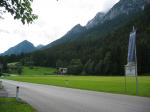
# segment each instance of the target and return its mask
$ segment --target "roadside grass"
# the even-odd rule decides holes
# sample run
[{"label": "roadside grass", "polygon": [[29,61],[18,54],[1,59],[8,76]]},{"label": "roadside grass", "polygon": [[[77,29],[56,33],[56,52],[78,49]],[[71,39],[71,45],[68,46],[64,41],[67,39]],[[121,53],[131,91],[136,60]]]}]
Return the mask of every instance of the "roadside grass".
[{"label": "roadside grass", "polygon": [[30,75],[28,76],[35,75],[54,75],[56,71],[56,69],[55,68],[41,67],[35,67],[31,68],[26,66],[23,67],[22,75]]},{"label": "roadside grass", "polygon": [[[136,93],[136,82],[135,77],[127,77],[126,82],[127,80],[127,86],[126,84],[127,89],[125,92],[125,81],[124,77],[118,76],[114,77],[98,76],[60,76],[52,75],[50,76],[19,76],[5,77],[5,79],[7,79],[19,81],[35,83],[51,85],[58,86],[66,87],[71,88],[75,88],[89,90],[104,92],[116,93],[123,94],[135,95]],[[150,76],[140,76],[139,78],[138,76],[139,84],[139,96],[143,96],[150,97]]]},{"label": "roadside grass", "polygon": [[17,100],[14,98],[1,98],[0,96],[0,112],[36,112],[31,106],[26,103],[22,102],[15,101]]}]

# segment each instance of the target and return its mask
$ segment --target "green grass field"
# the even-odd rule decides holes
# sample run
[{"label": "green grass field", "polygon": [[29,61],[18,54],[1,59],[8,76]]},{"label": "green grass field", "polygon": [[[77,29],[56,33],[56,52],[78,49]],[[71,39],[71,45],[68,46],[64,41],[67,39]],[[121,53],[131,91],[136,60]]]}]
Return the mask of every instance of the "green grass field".
[{"label": "green grass field", "polygon": [[[128,77],[127,80],[127,89],[126,93],[125,90],[124,77],[112,77],[94,76],[33,76],[14,76],[10,77],[6,77],[7,79],[19,81],[30,82],[35,83],[46,84],[50,85],[66,87],[73,88],[83,89],[97,91],[114,93],[125,94],[135,95],[136,88],[135,83],[135,78],[133,77]],[[138,78],[139,82],[139,96],[143,96],[150,97],[150,76],[144,76]]]},{"label": "green grass field", "polygon": [[0,112],[36,112],[31,106],[26,103],[22,102],[15,101],[17,100],[14,98],[0,98]]},{"label": "green grass field", "polygon": [[32,69],[28,67],[24,66],[26,67],[23,67],[23,70],[22,75],[30,75],[28,76],[35,75],[52,75],[53,73],[53,76],[56,71],[57,70],[53,68],[43,67],[33,67]]}]

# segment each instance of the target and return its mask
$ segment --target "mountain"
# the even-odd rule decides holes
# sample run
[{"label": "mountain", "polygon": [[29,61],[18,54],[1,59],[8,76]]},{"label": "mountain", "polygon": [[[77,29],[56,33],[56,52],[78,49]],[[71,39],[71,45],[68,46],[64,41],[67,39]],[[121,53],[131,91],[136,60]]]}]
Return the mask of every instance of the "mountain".
[{"label": "mountain", "polygon": [[75,35],[79,35],[83,33],[86,29],[82,26],[79,24],[78,24],[75,26],[68,32],[67,33],[65,36],[69,38],[71,36]]},{"label": "mountain", "polygon": [[1,55],[7,55],[16,54],[17,55],[23,53],[29,53],[36,50],[36,49],[32,43],[26,40],[23,41],[15,46],[10,48]]},{"label": "mountain", "polygon": [[[132,15],[131,16],[135,14],[139,11],[144,9],[145,5],[150,3],[150,0],[121,0],[113,6],[107,13],[99,12],[96,15],[92,20],[88,21],[88,23],[84,26],[80,26],[82,25],[78,24],[75,26],[63,36],[59,39],[51,43],[44,47],[45,48],[47,48],[69,42],[74,41],[74,40],[83,38],[84,35],[89,35],[85,37],[89,37],[93,31],[94,29],[96,33],[97,32],[101,32],[100,36],[106,35],[108,31],[109,32],[113,30],[118,28],[122,22],[127,21],[126,18],[128,15]],[[97,30],[96,30],[97,28],[95,27],[102,27]],[[116,19],[117,18],[119,19]]]},{"label": "mountain", "polygon": [[79,24],[78,24],[75,26],[62,37],[59,39],[51,43],[44,47],[47,48],[58,45],[63,44],[63,43],[75,40],[77,37],[83,35],[86,31],[87,29]]},{"label": "mountain", "polygon": [[100,13],[97,13],[95,17],[87,23],[85,27],[88,29],[92,28],[100,23],[105,15],[106,14],[102,12],[98,12]]}]

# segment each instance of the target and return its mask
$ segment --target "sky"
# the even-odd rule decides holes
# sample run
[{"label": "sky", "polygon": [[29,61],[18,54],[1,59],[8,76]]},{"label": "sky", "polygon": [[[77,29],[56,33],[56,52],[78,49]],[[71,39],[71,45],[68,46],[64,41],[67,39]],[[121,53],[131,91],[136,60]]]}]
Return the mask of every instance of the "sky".
[{"label": "sky", "polygon": [[33,14],[34,13],[38,15],[38,20],[34,21],[32,24],[28,25],[24,25],[18,20],[14,20],[12,16],[11,15],[7,13],[3,14],[4,19],[0,19],[0,53],[2,53],[11,47],[16,45],[24,40],[27,40],[31,42],[36,46],[40,44],[46,45],[59,38],[66,34],[69,30],[77,24],[81,24],[82,26],[86,25],[88,21],[92,19],[98,12],[107,12],[113,5],[119,1],[120,0],[57,0],[33,0],[32,6],[33,10]]}]

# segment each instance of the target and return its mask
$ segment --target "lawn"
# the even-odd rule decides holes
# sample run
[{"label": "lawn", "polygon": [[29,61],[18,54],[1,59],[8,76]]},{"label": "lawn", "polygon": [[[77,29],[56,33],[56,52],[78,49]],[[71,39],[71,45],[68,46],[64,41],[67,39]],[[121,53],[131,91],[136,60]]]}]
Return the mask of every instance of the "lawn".
[{"label": "lawn", "polygon": [[0,96],[0,112],[36,112],[31,106],[26,103],[19,101],[21,102],[16,101],[16,99],[14,98],[1,98]]},{"label": "lawn", "polygon": [[55,74],[56,70],[57,69],[45,67],[34,67],[32,68],[24,66],[23,68],[22,75],[31,75],[29,76],[34,75],[50,75]]},{"label": "lawn", "polygon": [[[30,82],[35,83],[46,84],[50,85],[66,87],[73,88],[83,89],[97,91],[114,93],[125,94],[135,95],[136,94],[135,77],[128,77],[127,80],[127,90],[125,93],[125,88],[124,77],[113,77],[95,76],[56,76],[57,75],[53,76],[18,76],[6,77],[6,79],[9,79],[19,81]],[[139,82],[139,96],[143,96],[150,97],[150,76],[142,76],[138,78]]]}]

